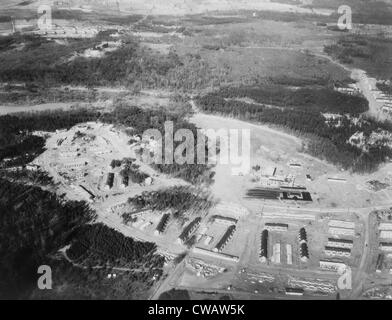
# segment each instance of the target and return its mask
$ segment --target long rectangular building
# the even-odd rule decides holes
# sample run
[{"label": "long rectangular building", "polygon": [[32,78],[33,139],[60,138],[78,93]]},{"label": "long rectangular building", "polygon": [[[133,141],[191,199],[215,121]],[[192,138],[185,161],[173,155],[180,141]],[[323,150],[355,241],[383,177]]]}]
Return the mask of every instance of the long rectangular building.
[{"label": "long rectangular building", "polygon": [[329,227],[329,233],[333,234],[334,235],[352,236],[356,235],[354,229],[349,228],[335,227]]},{"label": "long rectangular building", "polygon": [[392,223],[380,223],[378,229],[381,230],[385,230],[392,231]]},{"label": "long rectangular building", "polygon": [[236,228],[235,224],[228,227],[228,228],[213,250],[213,251],[217,252],[221,252],[223,249],[233,236],[235,232]]},{"label": "long rectangular building", "polygon": [[325,254],[331,256],[349,257],[351,256],[351,249],[345,248],[332,247],[326,246],[325,249]]},{"label": "long rectangular building", "polygon": [[354,229],[355,227],[355,223],[353,222],[340,220],[336,220],[332,219],[333,220],[330,220],[328,224],[330,228],[331,227],[336,227],[345,228]]},{"label": "long rectangular building", "polygon": [[353,248],[353,240],[336,238],[328,238],[327,246],[330,247],[345,248],[349,248],[349,249]]},{"label": "long rectangular building", "polygon": [[288,230],[288,224],[280,223],[265,223],[265,229],[269,231],[273,231],[284,232]]},{"label": "long rectangular building", "polygon": [[321,260],[319,261],[320,265],[320,268],[326,270],[337,271],[340,269],[344,269],[346,268],[346,264],[339,262],[325,260]]},{"label": "long rectangular building", "polygon": [[268,259],[268,230],[264,229],[261,234],[261,238],[260,249],[259,258],[260,262],[266,262]]},{"label": "long rectangular building", "polygon": [[287,262],[288,265],[292,265],[293,262],[292,257],[292,246],[290,244],[286,244],[286,248]]},{"label": "long rectangular building", "polygon": [[167,213],[162,216],[162,217],[156,228],[155,233],[157,234],[161,234],[166,231],[165,230],[169,221],[170,215],[171,214]]},{"label": "long rectangular building", "polygon": [[215,215],[212,217],[214,222],[229,225],[235,224],[237,223],[237,219],[229,217],[219,215]]},{"label": "long rectangular building", "polygon": [[392,230],[381,230],[380,235],[379,237],[383,239],[392,239]]},{"label": "long rectangular building", "polygon": [[275,263],[280,264],[281,260],[280,261],[280,256],[281,250],[280,243],[275,243],[273,246],[273,254],[271,260],[271,261]]},{"label": "long rectangular building", "polygon": [[380,242],[379,248],[384,251],[392,251],[392,243],[382,242]]},{"label": "long rectangular building", "polygon": [[182,232],[177,240],[179,243],[183,244],[189,237],[198,227],[201,221],[201,217],[197,217],[190,223],[186,226]]}]

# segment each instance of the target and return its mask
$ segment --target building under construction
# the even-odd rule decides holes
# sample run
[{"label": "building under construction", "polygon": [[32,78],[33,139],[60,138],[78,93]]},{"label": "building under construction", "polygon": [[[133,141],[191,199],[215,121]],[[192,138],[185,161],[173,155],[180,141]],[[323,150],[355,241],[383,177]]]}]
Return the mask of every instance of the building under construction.
[{"label": "building under construction", "polygon": [[261,243],[259,257],[260,262],[266,262],[268,259],[268,230],[266,229],[264,229],[261,234]]},{"label": "building under construction", "polygon": [[300,244],[308,242],[307,241],[307,235],[306,231],[304,227],[303,227],[299,230],[299,234],[298,236],[299,242]]},{"label": "building under construction", "polygon": [[228,227],[228,228],[213,250],[213,251],[217,252],[221,252],[223,249],[231,239],[235,233],[236,227],[235,225],[232,225]]},{"label": "building under construction", "polygon": [[329,247],[346,248],[350,249],[353,248],[353,240],[336,238],[328,238],[327,246]]},{"label": "building under construction", "polygon": [[284,232],[288,230],[288,224],[280,223],[265,223],[265,229],[268,229],[266,230],[271,231]]},{"label": "building under construction", "polygon": [[160,234],[164,233],[168,224],[170,218],[170,214],[168,213],[167,213],[162,216],[162,217],[156,228],[155,233],[156,234]]},{"label": "building under construction", "polygon": [[183,244],[187,241],[189,237],[198,227],[200,225],[201,219],[200,217],[197,217],[190,223],[186,226],[180,235],[177,240],[179,243]]},{"label": "building under construction", "polygon": [[108,173],[106,182],[106,186],[109,190],[110,189],[113,187],[114,181],[114,173],[110,172],[111,173]]},{"label": "building under construction", "polygon": [[300,257],[301,261],[305,262],[308,261],[309,257],[309,254],[307,240],[307,235],[306,231],[304,227],[302,227],[299,232],[298,238],[300,246]]},{"label": "building under construction", "polygon": [[325,249],[325,254],[331,256],[348,257],[352,256],[351,255],[351,249],[347,248],[343,248],[333,247],[326,246]]}]

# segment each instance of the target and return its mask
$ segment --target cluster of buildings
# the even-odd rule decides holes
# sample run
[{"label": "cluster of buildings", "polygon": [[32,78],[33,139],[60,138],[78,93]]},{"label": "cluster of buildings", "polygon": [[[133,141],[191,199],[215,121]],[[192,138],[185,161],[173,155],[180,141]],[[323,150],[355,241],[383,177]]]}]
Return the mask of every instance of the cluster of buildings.
[{"label": "cluster of buildings", "polygon": [[348,86],[346,87],[335,87],[334,90],[345,94],[352,95],[358,95],[362,92],[360,90],[355,83],[351,83],[353,84],[348,84]]},{"label": "cluster of buildings", "polygon": [[[288,224],[282,223],[265,223],[264,229],[261,233],[259,252],[259,260],[262,264],[268,262],[269,256],[269,248],[268,250],[270,232],[288,232]],[[281,243],[277,242],[272,245],[271,262],[278,264],[282,263],[281,262]],[[308,254],[306,241],[306,232],[304,235],[303,231],[300,231],[300,249],[302,253],[308,257]],[[287,243],[285,246],[286,256],[286,261],[287,265],[293,265],[293,258],[292,245]],[[306,253],[304,250],[302,244],[306,244]]]},{"label": "cluster of buildings", "polygon": [[[373,89],[371,90],[374,98],[377,102],[382,104],[382,106],[381,110],[386,113],[391,113],[392,111],[392,94],[382,92],[382,91],[377,89]],[[386,83],[389,84],[391,83]]]},{"label": "cluster of buildings", "polygon": [[378,129],[374,131],[369,135],[364,135],[364,132],[358,131],[351,136],[348,140],[348,143],[361,149],[364,151],[368,152],[371,146],[377,146],[392,147],[392,134],[386,130]]},{"label": "cluster of buildings", "polygon": [[282,186],[286,186],[290,187],[294,186],[295,179],[293,175],[285,175],[287,176],[277,174],[277,168],[273,166],[262,168],[261,168],[258,173],[257,179],[258,178],[259,180],[261,185],[266,186],[272,188],[278,188]]},{"label": "cluster of buildings", "polygon": [[72,38],[76,39],[83,38],[94,38],[99,32],[98,28],[86,27],[59,26],[53,26],[52,28],[35,30],[33,33],[41,36],[46,38],[57,39],[61,39]]},{"label": "cluster of buildings", "polygon": [[328,232],[335,236],[328,238],[324,248],[324,254],[329,257],[333,258],[332,260],[322,259],[319,262],[320,269],[337,272],[341,272],[347,268],[347,264],[334,258],[350,258],[352,250],[354,246],[354,239],[347,239],[347,237],[355,237],[355,222],[349,221],[331,219],[328,223]]}]

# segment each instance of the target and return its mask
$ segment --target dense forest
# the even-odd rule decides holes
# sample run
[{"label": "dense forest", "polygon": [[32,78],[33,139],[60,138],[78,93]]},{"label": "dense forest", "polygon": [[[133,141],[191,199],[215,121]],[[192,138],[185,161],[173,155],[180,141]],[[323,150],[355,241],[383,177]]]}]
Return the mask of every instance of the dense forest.
[{"label": "dense forest", "polygon": [[81,226],[95,219],[95,213],[91,211],[84,202],[66,202],[54,195],[37,187],[23,185],[10,182],[1,178],[0,183],[0,254],[2,258],[0,262],[0,298],[26,298],[36,284],[37,278],[37,269],[39,265],[50,264],[50,255],[54,253],[69,242],[74,231]]},{"label": "dense forest", "polygon": [[70,102],[93,102],[106,97],[104,95],[93,90],[71,90],[56,88],[47,88],[42,86],[21,88],[16,88],[10,85],[4,88],[4,92],[0,91],[0,103],[7,105],[34,105],[47,103]]},{"label": "dense forest", "polygon": [[[95,213],[83,202],[65,201],[53,194],[37,187],[18,184],[0,178],[0,256],[0,298],[36,298],[65,299],[73,297],[86,299],[101,298],[124,298],[123,294],[130,298],[146,297],[148,289],[162,275],[163,257],[155,254],[156,246],[152,243],[135,241],[102,224],[89,224],[95,220]],[[53,282],[53,290],[43,291],[37,289],[38,269],[39,265],[48,265],[52,268]],[[57,251],[70,243],[67,254],[73,262],[69,262]],[[115,272],[119,277],[108,282],[107,277],[108,272]]]},{"label": "dense forest", "polygon": [[30,162],[45,150],[45,139],[39,136],[34,136],[32,131],[54,131],[58,129],[68,129],[78,123],[95,120],[101,115],[97,112],[80,109],[76,111],[61,111],[34,113],[30,113],[15,115],[10,115],[0,116],[0,160],[9,159],[6,163],[7,167],[22,166]]},{"label": "dense forest", "polygon": [[[229,100],[224,97],[230,95],[234,97],[237,92],[243,98],[248,91],[253,99],[258,99],[257,90],[244,91],[234,88],[222,90],[223,94],[220,92],[208,94],[197,99],[198,105],[204,112],[228,115],[243,120],[271,124],[287,129],[304,137],[307,142],[303,150],[314,156],[328,161],[345,169],[351,169],[356,172],[368,172],[376,169],[380,163],[392,157],[392,152],[390,148],[380,145],[373,146],[366,152],[347,143],[349,138],[358,131],[363,131],[366,137],[373,131],[379,128],[392,132],[392,126],[387,123],[383,123],[361,117],[362,121],[355,123],[350,119],[351,115],[341,115],[339,126],[336,120],[327,121],[318,108],[312,109],[308,107],[273,107],[262,104],[249,103],[239,100]],[[347,108],[353,110],[353,114],[358,113],[353,105]]]},{"label": "dense forest", "polygon": [[353,96],[341,93],[326,87],[317,88],[311,87],[304,87],[292,89],[283,85],[272,85],[274,86],[227,88],[221,89],[216,96],[227,99],[230,98],[249,98],[258,103],[266,104],[308,112],[326,112],[343,114],[347,113],[354,114],[362,113],[368,110],[368,103],[366,99],[360,96]]},{"label": "dense forest", "polygon": [[[197,211],[208,210],[213,205],[213,201],[209,195],[199,191],[195,190],[191,187],[179,186],[163,189],[156,191],[146,191],[141,194],[128,199],[128,202],[134,207],[136,212],[142,210],[154,210],[161,211],[170,209],[174,211],[173,218],[182,218],[187,211],[193,210]],[[131,221],[133,217],[133,212],[123,214],[122,216],[125,223]]]},{"label": "dense forest", "polygon": [[163,257],[156,254],[156,246],[152,243],[136,241],[131,238],[126,237],[122,234],[102,224],[95,224],[91,225],[85,225],[79,228],[71,242],[71,246],[66,252],[69,258],[75,263],[79,263],[89,266],[114,266],[136,270],[153,274],[161,274],[164,261]]},{"label": "dense forest", "polygon": [[390,79],[391,75],[390,68],[390,57],[392,53],[392,40],[380,32],[380,34],[374,35],[360,35],[352,34],[341,36],[334,43],[324,46],[324,52],[343,63],[366,71],[369,75],[378,79]]}]

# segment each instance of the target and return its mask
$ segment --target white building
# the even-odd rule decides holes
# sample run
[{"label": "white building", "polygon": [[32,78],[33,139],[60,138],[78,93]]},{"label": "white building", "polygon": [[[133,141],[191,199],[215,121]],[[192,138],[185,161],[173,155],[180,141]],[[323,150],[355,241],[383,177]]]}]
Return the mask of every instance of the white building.
[{"label": "white building", "polygon": [[350,221],[337,220],[333,220],[333,219],[329,221],[328,225],[331,227],[351,228],[354,229],[355,227],[355,223]]},{"label": "white building", "polygon": [[351,236],[355,236],[355,232],[354,229],[344,228],[334,227],[330,227],[329,229],[329,233],[334,235]]},{"label": "white building", "polygon": [[320,263],[320,267],[321,269],[335,271],[342,270],[346,269],[346,264],[340,262],[336,262],[324,260],[320,260],[319,263]]},{"label": "white building", "polygon": [[270,231],[284,232],[288,230],[288,224],[280,223],[266,223],[264,228]]},{"label": "white building", "polygon": [[380,232],[380,236],[379,237],[383,239],[392,239],[392,230],[383,230]]}]

